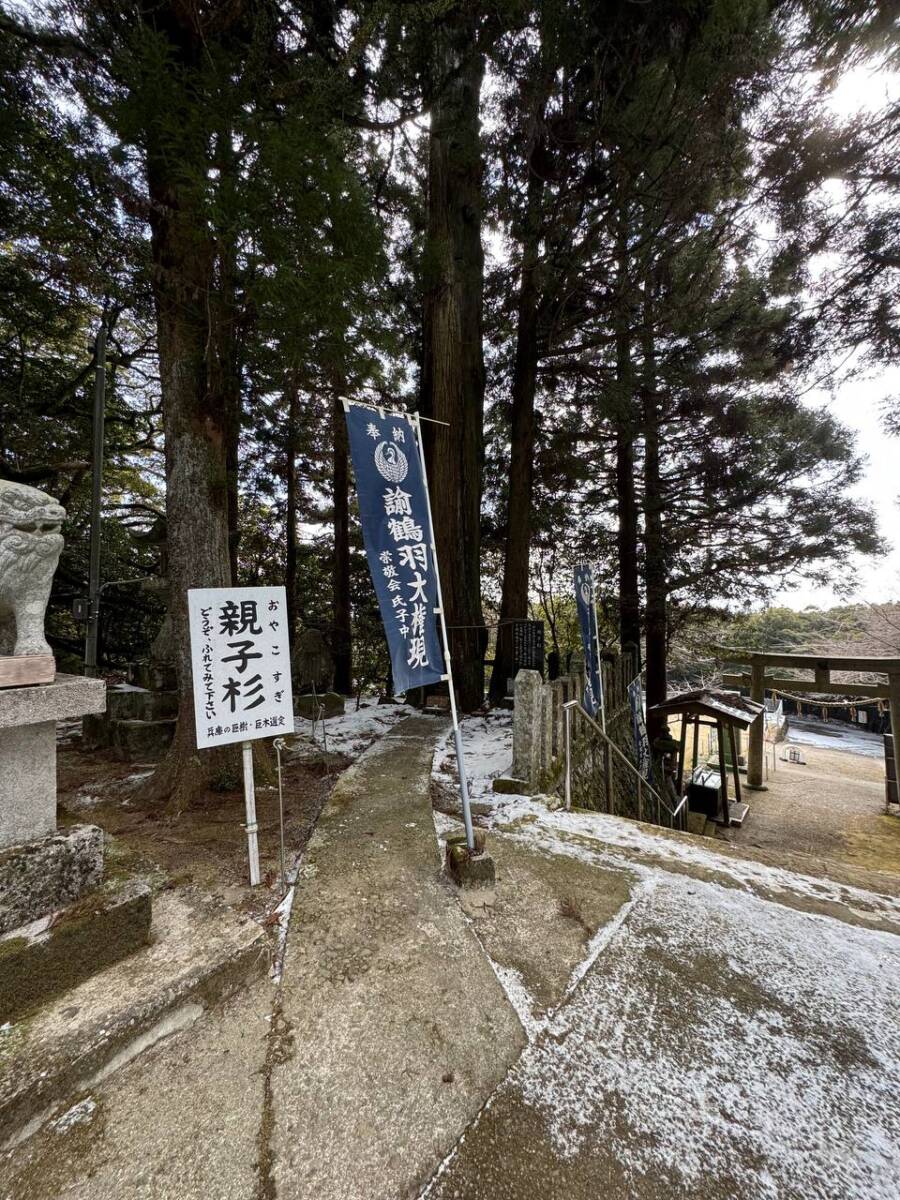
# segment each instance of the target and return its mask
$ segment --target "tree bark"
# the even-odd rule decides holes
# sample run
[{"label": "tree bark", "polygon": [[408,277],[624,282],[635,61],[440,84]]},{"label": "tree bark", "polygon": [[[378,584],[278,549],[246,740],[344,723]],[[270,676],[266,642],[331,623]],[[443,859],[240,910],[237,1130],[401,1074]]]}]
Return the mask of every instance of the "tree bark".
[{"label": "tree bark", "polygon": [[542,103],[535,117],[535,129],[528,157],[528,175],[523,255],[519,291],[516,347],[511,390],[510,458],[503,582],[494,664],[490,685],[490,698],[496,702],[506,696],[507,682],[513,671],[512,638],[512,620],[527,618],[533,499],[535,436],[535,401],[538,359],[539,250],[541,226],[541,210],[545,181],[541,167],[545,143]]},{"label": "tree bark", "polygon": [[334,546],[333,569],[333,620],[332,653],[334,661],[334,688],[339,694],[350,695],[353,691],[350,580],[349,496],[349,446],[346,422],[338,388],[335,393],[332,406],[333,458],[333,524]]},{"label": "tree bark", "polygon": [[292,643],[296,635],[297,607],[297,456],[299,405],[299,391],[296,381],[292,379],[289,384],[284,477],[286,493],[285,538],[285,585],[288,628]]},{"label": "tree bark", "polygon": [[667,695],[667,581],[663,521],[663,499],[660,469],[660,413],[656,385],[655,352],[650,299],[644,305],[644,325],[641,393],[644,443],[644,538],[646,691],[648,735],[651,741],[666,734],[667,726],[665,718],[655,717],[649,712],[653,705],[664,702]]},{"label": "tree bark", "polygon": [[[147,129],[146,176],[149,197],[153,290],[156,310],[165,450],[169,596],[179,697],[179,714],[172,745],[145,789],[146,798],[166,800],[176,812],[209,788],[235,786],[240,778],[238,752],[229,747],[199,752],[196,747],[187,600],[190,587],[228,587],[230,580],[225,375],[211,360],[212,347],[220,345],[216,324],[222,308],[215,303],[216,249],[207,214],[204,191],[209,165],[209,137],[186,119],[177,136],[162,137],[156,122]],[[171,75],[172,113],[195,114],[196,99],[188,82],[204,51],[202,40],[191,22],[183,23],[181,11],[166,7],[166,28],[172,55],[179,69]]]},{"label": "tree bark", "polygon": [[238,167],[230,125],[226,124],[216,136],[214,154],[218,175],[218,209],[222,215],[214,230],[215,259],[214,263],[215,287],[209,302],[214,311],[211,333],[212,360],[210,369],[212,390],[221,394],[224,403],[229,563],[231,584],[237,585],[239,573],[238,555],[240,534],[239,523],[239,450],[242,419],[242,373],[239,306],[238,301],[239,272],[234,222],[236,202],[234,193]]},{"label": "tree bark", "polygon": [[617,533],[620,641],[623,648],[634,646],[638,664],[640,664],[640,612],[638,558],[638,514],[635,484],[634,440],[635,434],[631,332],[628,296],[628,256],[626,239],[623,232],[619,238],[618,285],[615,340],[616,356],[616,401],[614,415],[616,434],[615,450],[616,456]]},{"label": "tree bark", "polygon": [[424,258],[423,362],[421,408],[424,415],[449,424],[426,427],[426,446],[435,535],[459,706],[467,711],[481,706],[484,696],[484,656],[487,639],[482,615],[480,580],[480,527],[483,462],[483,413],[485,378],[482,337],[484,259],[481,241],[482,179],[479,103],[485,61],[476,47],[477,6],[468,5],[447,14],[435,28],[432,77],[434,96],[429,143],[427,241]]}]

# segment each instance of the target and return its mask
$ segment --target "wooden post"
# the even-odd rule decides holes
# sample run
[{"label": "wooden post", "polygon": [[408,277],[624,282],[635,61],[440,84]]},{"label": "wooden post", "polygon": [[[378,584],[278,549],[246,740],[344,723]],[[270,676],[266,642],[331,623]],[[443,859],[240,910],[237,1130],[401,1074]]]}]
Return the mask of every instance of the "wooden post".
[{"label": "wooden post", "polygon": [[736,802],[741,804],[741,788],[739,767],[738,760],[738,750],[736,734],[734,725],[729,724],[728,728],[732,757],[732,763]]},{"label": "wooden post", "polygon": [[719,769],[722,795],[723,823],[726,827],[730,827],[730,821],[725,754],[725,731],[722,722],[718,721],[716,726],[717,730]]},{"label": "wooden post", "polygon": [[[749,728],[747,787],[753,790],[767,790],[763,778],[764,714],[760,714]],[[750,691],[752,700],[764,704],[765,694],[765,661],[761,656],[753,655],[751,662],[751,682]],[[738,762],[735,757],[735,767]]]},{"label": "wooden post", "polygon": [[688,719],[686,714],[682,714],[678,763],[677,785],[679,797],[679,800],[684,793],[684,774],[686,750],[686,740]]},{"label": "wooden post", "polygon": [[900,673],[889,673],[888,680],[888,691],[890,711],[890,718],[895,767],[895,775],[897,770],[897,764],[900,760]]}]

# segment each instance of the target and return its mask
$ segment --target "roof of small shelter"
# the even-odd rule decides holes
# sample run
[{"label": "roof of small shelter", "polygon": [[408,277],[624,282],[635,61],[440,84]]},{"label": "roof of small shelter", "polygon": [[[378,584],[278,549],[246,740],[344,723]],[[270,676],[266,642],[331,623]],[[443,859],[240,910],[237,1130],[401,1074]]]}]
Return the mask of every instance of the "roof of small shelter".
[{"label": "roof of small shelter", "polygon": [[737,692],[705,688],[681,693],[653,707],[648,711],[663,715],[697,715],[704,716],[746,729],[764,709],[764,705],[744,697]]}]

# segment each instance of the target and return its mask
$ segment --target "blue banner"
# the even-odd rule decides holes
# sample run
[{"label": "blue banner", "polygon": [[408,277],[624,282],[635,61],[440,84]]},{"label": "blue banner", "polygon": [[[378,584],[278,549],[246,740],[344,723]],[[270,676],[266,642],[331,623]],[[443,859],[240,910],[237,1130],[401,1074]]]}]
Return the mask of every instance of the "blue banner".
[{"label": "blue banner", "polygon": [[345,407],[365,548],[387,638],[392,667],[394,690],[399,693],[444,679],[445,669],[436,616],[437,592],[427,500],[414,421],[404,414],[380,414],[377,409],[347,403]]},{"label": "blue banner", "polygon": [[644,704],[641,680],[639,675],[628,686],[627,692],[632,715],[632,720],[636,759],[638,768],[643,777],[649,782],[653,783],[652,760],[644,713]]},{"label": "blue banner", "polygon": [[586,683],[582,706],[589,715],[596,719],[598,712],[602,714],[603,702],[601,669],[599,659],[596,611],[593,578],[590,566],[583,564],[575,567],[574,577],[575,597],[584,653]]}]

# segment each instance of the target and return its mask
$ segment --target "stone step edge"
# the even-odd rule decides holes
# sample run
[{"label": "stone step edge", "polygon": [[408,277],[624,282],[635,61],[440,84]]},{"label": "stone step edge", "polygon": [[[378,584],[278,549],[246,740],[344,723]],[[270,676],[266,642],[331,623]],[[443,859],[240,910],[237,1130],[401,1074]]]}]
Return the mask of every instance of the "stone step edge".
[{"label": "stone step edge", "polygon": [[262,928],[252,942],[235,949],[218,961],[188,973],[136,1011],[134,1005],[112,1020],[107,1017],[100,1026],[81,1033],[79,1041],[88,1043],[88,1050],[75,1058],[49,1055],[39,1086],[0,1101],[0,1154],[24,1142],[55,1116],[66,1111],[94,1087],[167,1036],[181,1031],[254,979],[267,974],[270,960],[270,942]]}]

